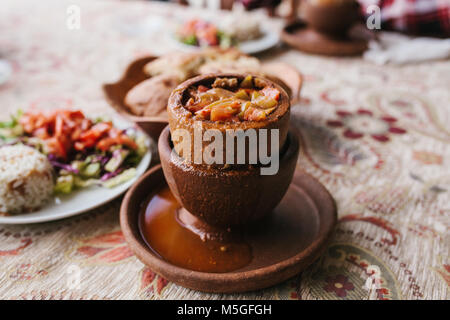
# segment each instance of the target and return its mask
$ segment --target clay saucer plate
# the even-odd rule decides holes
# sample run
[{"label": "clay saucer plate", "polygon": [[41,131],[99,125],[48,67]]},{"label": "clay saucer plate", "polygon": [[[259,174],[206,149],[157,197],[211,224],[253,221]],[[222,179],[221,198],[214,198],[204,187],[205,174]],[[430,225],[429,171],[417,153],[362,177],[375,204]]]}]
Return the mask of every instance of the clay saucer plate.
[{"label": "clay saucer plate", "polygon": [[353,56],[362,54],[368,47],[368,41],[363,37],[355,37],[353,33],[357,33],[363,35],[364,31],[359,32],[361,26],[357,25],[351,31],[357,31],[357,32],[350,32],[348,37],[334,37],[319,32],[309,27],[302,21],[297,21],[287,25],[283,29],[281,35],[282,40],[294,48],[308,53],[332,56]]},{"label": "clay saucer plate", "polygon": [[[154,117],[138,116],[131,113],[125,102],[125,98],[128,92],[135,86],[150,77],[143,71],[145,65],[159,57],[153,56],[147,56],[136,60],[130,63],[121,79],[117,82],[103,85],[103,90],[108,103],[120,114],[129,120],[134,122],[144,130],[149,135],[157,141],[160,133],[168,123],[167,116]],[[263,71],[267,72],[270,79],[279,83],[286,91],[290,96],[293,103],[297,102],[299,98],[302,85],[302,77],[298,71],[293,67],[285,63],[279,62],[263,63]]]},{"label": "clay saucer plate", "polygon": [[292,182],[284,198],[268,218],[257,225],[246,236],[246,241],[251,245],[253,258],[250,263],[240,269],[231,272],[219,273],[198,272],[176,266],[164,260],[149,247],[141,234],[140,225],[140,215],[143,208],[157,191],[165,187],[166,183],[161,166],[159,164],[146,173],[127,193],[122,203],[120,214],[120,222],[125,238],[131,249],[141,261],[166,279],[185,287],[206,292],[226,293],[250,291],[265,288],[289,279],[311,265],[323,252],[335,226],[337,217],[335,202],[323,185],[304,171],[297,169]]}]

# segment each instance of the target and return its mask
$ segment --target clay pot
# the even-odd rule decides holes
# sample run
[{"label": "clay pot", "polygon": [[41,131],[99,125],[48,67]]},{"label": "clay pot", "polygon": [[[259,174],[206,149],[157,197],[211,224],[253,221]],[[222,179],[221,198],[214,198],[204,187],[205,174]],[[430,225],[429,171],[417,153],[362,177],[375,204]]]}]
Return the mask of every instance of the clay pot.
[{"label": "clay pot", "polygon": [[[184,107],[188,98],[187,88],[194,86],[203,85],[209,87],[217,78],[226,77],[236,78],[241,82],[248,74],[208,74],[195,77],[184,82],[177,87],[170,96],[167,109],[170,129],[174,137],[173,143],[178,154],[190,162],[198,164],[203,162],[203,158],[199,160],[194,158],[196,154],[203,154],[204,150],[211,144],[211,141],[202,141],[200,145],[194,145],[194,131],[198,128],[199,136],[203,137],[203,135],[207,130],[214,129],[219,131],[222,136],[223,146],[223,156],[222,160],[210,165],[222,168],[224,163],[230,164],[230,161],[226,161],[227,150],[225,141],[227,135],[226,130],[230,129],[235,131],[241,129],[245,131],[253,128],[256,132],[256,143],[250,143],[249,139],[245,139],[245,159],[249,160],[249,153],[256,150],[257,155],[260,151],[260,129],[267,129],[267,141],[264,143],[267,148],[267,154],[278,153],[285,143],[288,131],[290,115],[290,98],[282,87],[270,80],[256,75],[253,76],[264,82],[266,86],[272,86],[279,90],[281,94],[277,108],[265,119],[261,121],[223,122],[205,120],[201,121],[196,121],[193,117],[192,113]],[[174,132],[178,129],[183,129],[188,131],[190,135],[190,139],[185,139],[175,137]],[[273,129],[278,129],[278,144],[274,144],[274,148],[272,148],[271,135]],[[234,156],[233,164],[238,163],[237,158],[237,149],[233,150]],[[185,150],[190,150],[190,152],[182,152]],[[246,160],[245,163],[251,163]]]},{"label": "clay pot", "polygon": [[359,4],[355,1],[351,1],[334,4],[314,4],[309,1],[305,1],[302,8],[304,13],[304,19],[310,27],[318,31],[329,34],[339,36],[345,36],[349,28],[357,22],[359,17]]},{"label": "clay pot", "polygon": [[290,185],[296,165],[299,149],[299,141],[293,129],[289,130],[284,148],[280,152],[278,173],[271,175],[262,175],[260,166],[237,167],[226,170],[213,167],[195,165],[173,153],[169,127],[165,127],[161,134],[158,143],[158,147],[162,166],[166,180],[177,201],[194,216],[214,227],[225,228],[244,225],[258,220],[270,213],[281,200]]},{"label": "clay pot", "polygon": [[[135,122],[139,126],[156,141],[162,130],[167,124],[167,117],[166,113],[156,117],[140,116],[132,114],[129,108],[125,103],[125,98],[128,92],[134,87],[150,77],[144,71],[144,66],[158,57],[152,56],[147,56],[136,60],[130,63],[121,79],[114,83],[104,84],[103,89],[106,98],[108,102],[117,112],[131,121]],[[282,62],[272,62],[270,63],[265,63],[261,65],[261,70],[267,78],[279,84],[289,95],[292,102],[298,102],[303,81],[299,72],[293,67]]]}]

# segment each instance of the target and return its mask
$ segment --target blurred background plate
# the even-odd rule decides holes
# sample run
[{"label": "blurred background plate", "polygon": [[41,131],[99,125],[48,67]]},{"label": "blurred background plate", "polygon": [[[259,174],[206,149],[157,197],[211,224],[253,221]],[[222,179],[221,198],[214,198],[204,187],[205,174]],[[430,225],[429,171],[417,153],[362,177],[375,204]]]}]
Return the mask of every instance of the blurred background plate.
[{"label": "blurred background plate", "polygon": [[[269,28],[266,26],[262,25],[260,26],[262,35],[258,38],[253,40],[249,40],[241,42],[235,47],[244,53],[249,54],[254,54],[265,51],[274,47],[279,43],[280,37],[278,31]],[[179,41],[176,37],[174,32],[166,34],[171,45],[176,49],[187,52],[193,52],[204,49],[206,47],[203,47],[185,44]]]}]

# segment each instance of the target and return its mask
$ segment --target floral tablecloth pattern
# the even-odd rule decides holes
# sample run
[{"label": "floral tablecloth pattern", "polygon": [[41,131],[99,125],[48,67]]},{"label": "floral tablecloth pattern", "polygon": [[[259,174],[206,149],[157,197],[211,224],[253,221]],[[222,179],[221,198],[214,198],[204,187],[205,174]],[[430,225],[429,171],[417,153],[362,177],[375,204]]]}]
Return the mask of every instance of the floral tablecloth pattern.
[{"label": "floral tablecloth pattern", "polygon": [[[119,226],[119,199],[99,209],[62,221],[32,225],[0,225],[0,299],[249,299],[448,299],[450,280],[449,240],[450,214],[450,61],[445,61],[403,66],[377,66],[356,58],[328,58],[308,55],[286,48],[278,48],[261,56],[266,60],[284,61],[298,68],[305,78],[301,102],[293,107],[293,120],[301,135],[301,153],[297,165],[320,180],[336,198],[339,214],[339,221],[327,252],[321,259],[298,276],[277,286],[262,291],[231,295],[205,294],[178,286],[155,274],[135,257],[125,242]],[[137,57],[168,52],[171,48],[165,33],[179,20],[196,12],[165,4],[127,1],[23,1],[3,0],[0,11],[0,56],[12,63],[13,75],[8,82],[0,86],[0,116],[5,119],[10,112],[35,106],[44,108],[71,107],[82,108],[88,115],[113,113],[104,98],[100,85],[117,80],[128,63]],[[68,7],[74,4],[81,10],[80,30],[67,28]]]}]

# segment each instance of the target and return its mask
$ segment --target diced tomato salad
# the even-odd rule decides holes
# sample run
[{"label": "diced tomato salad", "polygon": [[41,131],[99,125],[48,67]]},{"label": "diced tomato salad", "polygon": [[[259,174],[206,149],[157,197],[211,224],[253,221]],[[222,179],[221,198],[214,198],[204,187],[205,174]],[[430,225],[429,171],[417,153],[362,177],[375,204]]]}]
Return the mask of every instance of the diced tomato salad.
[{"label": "diced tomato salad", "polygon": [[4,143],[9,144],[23,143],[35,148],[46,155],[55,170],[56,180],[54,189],[55,193],[69,193],[76,189],[93,185],[98,185],[111,188],[132,178],[136,175],[136,167],[147,150],[145,138],[132,129],[121,130],[113,126],[112,122],[99,120],[94,121],[86,117],[81,111],[61,110],[43,111],[31,110],[11,117],[11,121],[0,122],[0,148]]},{"label": "diced tomato salad", "polygon": [[74,151],[81,151],[92,148],[96,148],[102,151],[107,151],[112,145],[122,145],[134,150],[137,150],[137,143],[132,139],[119,129],[114,127],[110,121],[104,121],[96,123],[85,117],[81,111],[61,110],[51,111],[36,111],[32,110],[25,113],[20,117],[19,122],[26,134],[41,139],[45,145],[47,152],[52,154],[61,159],[66,160],[69,154]]},{"label": "diced tomato salad", "polygon": [[235,42],[233,38],[224,32],[218,29],[216,25],[208,21],[200,19],[191,19],[184,23],[177,31],[176,35],[179,40],[187,45],[212,47],[219,46],[224,48],[228,48]]}]

